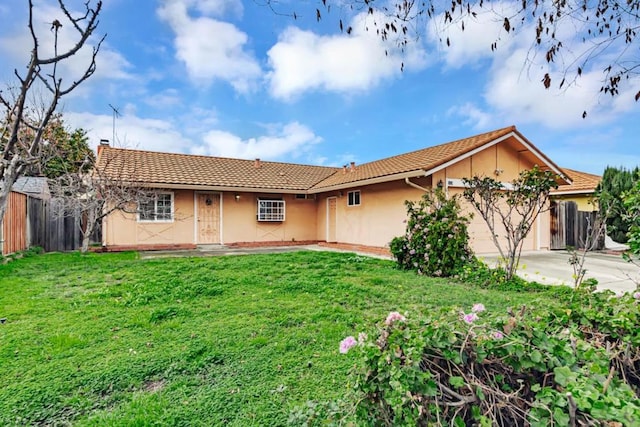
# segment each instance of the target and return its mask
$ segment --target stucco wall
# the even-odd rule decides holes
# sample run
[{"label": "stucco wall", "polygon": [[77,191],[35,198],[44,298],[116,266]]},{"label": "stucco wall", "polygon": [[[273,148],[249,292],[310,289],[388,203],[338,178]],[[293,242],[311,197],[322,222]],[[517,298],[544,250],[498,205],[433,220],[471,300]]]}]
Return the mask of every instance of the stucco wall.
[{"label": "stucco wall", "polygon": [[[286,204],[286,216],[284,222],[257,222],[257,201],[260,195],[252,193],[222,193],[220,232],[220,242],[225,244],[241,242],[272,242],[317,240],[316,208],[317,200],[298,199],[292,194],[279,195],[263,194],[264,197],[282,197]],[[136,214],[117,212],[107,218],[105,226],[106,246],[116,245],[121,246],[191,244],[198,243],[194,209],[194,190],[174,190],[174,222],[138,222]],[[220,197],[220,193],[210,192],[214,198]]]},{"label": "stucco wall", "polygon": [[[404,200],[418,200],[424,192],[408,185],[402,180],[392,182],[353,188],[340,192],[325,193],[318,198],[317,233],[319,240],[325,240],[327,236],[327,197],[337,196],[336,213],[336,237],[338,242],[343,243],[382,247],[388,245],[392,238],[403,234],[405,230],[406,208],[404,204]],[[357,206],[347,206],[348,199],[347,192],[354,190],[360,190],[361,205]],[[428,178],[414,179],[410,181],[424,187],[430,187],[432,181]]]},{"label": "stucco wall", "polygon": [[[407,185],[402,179],[394,182],[379,184],[322,194],[318,199],[317,222],[317,235],[319,240],[327,239],[327,197],[336,197],[336,242],[374,246],[386,246],[393,237],[404,234],[405,228],[406,211],[404,200],[418,200],[424,192]],[[440,181],[450,195],[462,193],[462,186],[447,186],[448,179],[457,180],[475,175],[494,177],[505,183],[517,178],[522,169],[533,167],[508,141],[487,149],[437,172],[431,177],[411,180],[423,187],[436,187]],[[463,211],[474,214],[469,227],[471,242],[475,252],[479,254],[497,252],[486,223],[469,204],[461,200]],[[545,249],[549,247],[549,213],[541,214],[533,229],[525,240],[524,250]],[[361,190],[361,206],[347,206],[347,193],[352,190]],[[499,236],[505,232],[499,231]]]},{"label": "stucco wall", "polygon": [[[449,195],[462,193],[463,189],[456,182],[456,186],[449,186],[448,181],[471,177],[475,175],[491,177],[502,182],[509,182],[517,178],[521,171],[534,166],[521,155],[516,148],[507,141],[488,148],[472,156],[434,173],[433,178],[434,185],[441,181]],[[465,213],[473,213],[473,217],[469,226],[469,232],[473,249],[478,254],[498,252],[495,245],[488,227],[479,214],[466,201],[462,200],[461,204]],[[549,249],[549,215],[547,211],[539,215],[539,220],[535,222],[534,227],[525,240],[523,250]],[[499,237],[504,235],[504,228],[497,227]],[[505,242],[503,236],[500,241]]]},{"label": "stucco wall", "polygon": [[[257,222],[257,201],[260,195],[254,193],[223,193],[223,230],[222,239],[225,244],[241,242],[253,242],[296,241],[317,240],[316,210],[317,200],[297,199],[294,194],[275,195],[265,194],[261,196],[270,198],[282,196],[285,203],[285,222]],[[236,200],[236,194],[240,197]]]},{"label": "stucco wall", "polygon": [[107,246],[116,245],[153,245],[194,243],[194,226],[193,191],[187,190],[174,190],[174,220],[169,222],[139,222],[135,213],[114,212],[105,220],[103,234]]}]

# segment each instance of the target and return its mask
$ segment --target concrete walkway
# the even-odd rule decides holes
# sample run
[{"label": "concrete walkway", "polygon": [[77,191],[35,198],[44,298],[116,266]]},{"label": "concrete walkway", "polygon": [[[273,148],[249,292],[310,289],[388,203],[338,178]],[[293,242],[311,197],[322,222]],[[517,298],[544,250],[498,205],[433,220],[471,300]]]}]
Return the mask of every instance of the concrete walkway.
[{"label": "concrete walkway", "polygon": [[[615,292],[634,292],[637,288],[636,283],[640,283],[640,267],[623,260],[620,254],[594,253],[587,253],[584,267],[587,271],[584,278],[595,278],[598,282],[598,290],[609,289]],[[541,283],[554,285],[561,284],[573,286],[573,269],[569,262],[570,254],[565,251],[542,251],[540,252],[522,253],[518,275],[524,279]],[[491,266],[495,266],[498,261],[498,256],[483,256],[484,261]]]}]

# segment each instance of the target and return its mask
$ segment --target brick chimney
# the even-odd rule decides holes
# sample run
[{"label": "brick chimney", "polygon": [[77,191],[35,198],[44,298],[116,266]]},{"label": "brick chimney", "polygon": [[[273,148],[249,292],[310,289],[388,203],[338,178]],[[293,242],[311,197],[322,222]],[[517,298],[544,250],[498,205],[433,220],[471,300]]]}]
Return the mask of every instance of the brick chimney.
[{"label": "brick chimney", "polygon": [[261,168],[261,160],[258,158],[257,157],[254,161],[254,168],[258,169]]},{"label": "brick chimney", "polygon": [[97,155],[99,156],[101,152],[104,147],[109,147],[109,140],[107,139],[101,139],[99,144],[97,147]]},{"label": "brick chimney", "polygon": [[350,161],[350,172],[354,172],[356,169],[355,164],[356,163],[352,161],[351,163]]},{"label": "brick chimney", "polygon": [[344,174],[348,173],[347,172],[347,165],[343,165],[342,172]]}]

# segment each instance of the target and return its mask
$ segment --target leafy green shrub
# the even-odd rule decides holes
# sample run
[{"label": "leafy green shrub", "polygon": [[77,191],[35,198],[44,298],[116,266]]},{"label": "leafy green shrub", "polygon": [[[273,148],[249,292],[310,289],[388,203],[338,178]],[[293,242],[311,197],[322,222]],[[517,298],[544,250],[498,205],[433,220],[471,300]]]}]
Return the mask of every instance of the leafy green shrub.
[{"label": "leafy green shrub", "polygon": [[[637,256],[640,256],[640,179],[638,179],[631,189],[623,195],[623,201],[624,213],[623,217],[627,226],[627,233],[625,234],[626,242],[628,243],[631,253]],[[631,260],[628,254],[627,255],[627,260]]]},{"label": "leafy green shrub", "polygon": [[445,311],[412,318],[393,311],[372,333],[345,338],[340,347],[342,353],[355,352],[361,360],[352,373],[352,410],[358,419],[369,425],[512,425],[516,426],[579,425],[634,425],[640,418],[640,325],[639,294],[619,296],[607,291],[595,294],[573,293],[556,306],[546,306],[539,309],[523,307],[515,313],[511,309],[505,314],[488,314],[482,304],[476,304],[466,313],[459,311]]},{"label": "leafy green shrub", "polygon": [[468,228],[469,218],[461,214],[459,195],[447,198],[441,188],[425,194],[419,202],[406,201],[408,218],[405,236],[394,238],[390,244],[390,249],[400,268],[411,270],[416,270],[420,274],[441,277],[448,277],[453,275],[457,272],[467,263],[474,258],[469,242]]},{"label": "leafy green shrub", "polygon": [[607,234],[615,241],[621,243],[627,243],[628,233],[634,223],[633,219],[627,215],[627,210],[630,206],[625,206],[625,194],[630,193],[637,192],[639,183],[638,178],[640,171],[637,167],[632,170],[630,169],[607,166],[603,173],[602,178],[596,189],[596,197],[602,213],[602,209],[608,208],[606,223],[607,227]]}]

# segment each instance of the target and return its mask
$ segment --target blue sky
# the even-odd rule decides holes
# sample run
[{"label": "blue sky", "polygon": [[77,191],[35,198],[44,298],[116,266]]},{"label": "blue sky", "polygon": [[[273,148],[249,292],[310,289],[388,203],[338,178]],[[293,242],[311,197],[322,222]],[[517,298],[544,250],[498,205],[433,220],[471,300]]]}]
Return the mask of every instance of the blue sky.
[{"label": "blue sky", "polygon": [[[350,161],[362,163],[515,124],[528,139],[561,166],[600,174],[607,165],[632,167],[640,164],[640,106],[632,97],[640,88],[640,79],[631,80],[616,99],[598,95],[602,65],[597,63],[566,91],[543,90],[541,64],[523,65],[532,43],[528,31],[508,36],[500,33],[493,16],[481,14],[476,22],[467,23],[465,31],[446,30],[453,44],[449,49],[437,42],[442,33],[433,23],[422,32],[423,36],[401,52],[364,29],[375,19],[337,9],[319,24],[315,21],[315,2],[279,2],[282,11],[296,10],[299,19],[276,15],[257,0],[105,0],[96,37],[108,33],[99,55],[97,73],[63,101],[62,110],[68,125],[87,129],[93,146],[102,138],[113,140],[111,104],[122,114],[116,120],[116,145],[152,150],[339,166]],[[13,68],[21,69],[28,62],[27,0],[11,0],[0,5],[0,52],[3,58],[0,77],[4,86],[11,84]],[[43,48],[50,46],[50,22],[61,17],[53,0],[36,1],[35,20]],[[86,66],[89,51],[84,51],[63,67],[67,79]],[[341,34],[336,23],[339,17],[354,28],[351,35]],[[62,44],[72,39],[71,26],[63,21]],[[80,11],[84,0],[66,0],[70,8]],[[500,35],[499,50],[491,52],[489,46]],[[507,9],[513,5],[504,0],[494,4]],[[584,109],[590,111],[586,120],[580,116]]]}]

